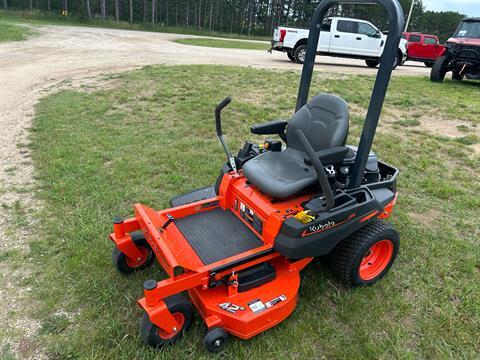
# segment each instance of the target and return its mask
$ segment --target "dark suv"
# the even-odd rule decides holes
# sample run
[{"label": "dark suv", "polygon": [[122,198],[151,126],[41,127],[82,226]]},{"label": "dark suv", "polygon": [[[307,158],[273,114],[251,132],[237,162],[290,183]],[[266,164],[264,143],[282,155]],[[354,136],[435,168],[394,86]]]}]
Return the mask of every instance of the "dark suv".
[{"label": "dark suv", "polygon": [[465,18],[461,22],[453,36],[447,41],[446,46],[440,57],[437,58],[431,71],[430,79],[435,82],[442,82],[447,72],[451,71],[453,80],[461,81],[465,77],[468,79],[480,80],[480,18]]}]

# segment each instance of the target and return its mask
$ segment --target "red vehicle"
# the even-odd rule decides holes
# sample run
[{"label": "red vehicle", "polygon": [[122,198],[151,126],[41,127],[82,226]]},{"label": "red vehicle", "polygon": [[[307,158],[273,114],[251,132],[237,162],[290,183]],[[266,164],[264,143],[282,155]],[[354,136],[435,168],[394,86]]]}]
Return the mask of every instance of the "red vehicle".
[{"label": "red vehicle", "polygon": [[425,66],[432,67],[435,60],[439,57],[445,47],[439,43],[438,37],[431,35],[424,34],[418,33],[407,32],[403,32],[402,37],[408,41],[407,50],[407,60],[415,61],[424,62]]}]

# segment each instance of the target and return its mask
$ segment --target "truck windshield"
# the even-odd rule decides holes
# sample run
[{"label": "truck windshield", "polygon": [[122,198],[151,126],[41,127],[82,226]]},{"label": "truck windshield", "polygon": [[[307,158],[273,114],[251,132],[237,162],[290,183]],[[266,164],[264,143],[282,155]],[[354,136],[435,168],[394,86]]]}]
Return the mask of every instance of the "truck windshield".
[{"label": "truck windshield", "polygon": [[455,37],[460,38],[480,38],[480,21],[463,21],[458,28],[455,34]]}]

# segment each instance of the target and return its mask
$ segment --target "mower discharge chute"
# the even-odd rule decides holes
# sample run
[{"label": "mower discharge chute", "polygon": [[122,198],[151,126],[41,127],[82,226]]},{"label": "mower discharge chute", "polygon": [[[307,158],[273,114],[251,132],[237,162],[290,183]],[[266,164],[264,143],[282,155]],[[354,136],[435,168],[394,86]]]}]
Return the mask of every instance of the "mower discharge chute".
[{"label": "mower discharge chute", "polygon": [[[399,249],[399,237],[393,226],[384,220],[390,216],[396,200],[396,169],[378,160],[371,148],[391,74],[394,59],[403,27],[403,12],[397,0],[341,1],[345,3],[378,3],[384,5],[390,16],[389,34],[376,80],[358,148],[345,145],[349,127],[348,104],[335,95],[323,94],[314,96],[307,104],[321,22],[334,0],[323,0],[316,10],[312,20],[295,113],[289,121],[276,121],[252,126],[251,133],[259,135],[278,135],[281,140],[268,140],[262,148],[247,142],[236,157],[232,155],[223,138],[220,111],[232,101],[228,97],[218,105],[215,112],[217,133],[227,155],[227,160],[215,185],[173,198],[168,209],[157,211],[139,203],[134,206],[135,217],[126,220],[116,218],[110,239],[114,242],[113,261],[121,273],[129,273],[145,268],[156,258],[170,278],[161,281],[149,280],[144,283],[144,297],[137,302],[145,311],[141,326],[141,336],[147,344],[157,347],[173,343],[190,327],[195,307],[209,329],[203,341],[208,351],[217,352],[224,347],[230,334],[243,339],[248,339],[278,324],[291,314],[296,305],[300,279],[299,272],[316,257],[326,255],[335,274],[349,286],[371,285],[383,277],[393,263]],[[188,297],[179,294],[187,291]]]}]

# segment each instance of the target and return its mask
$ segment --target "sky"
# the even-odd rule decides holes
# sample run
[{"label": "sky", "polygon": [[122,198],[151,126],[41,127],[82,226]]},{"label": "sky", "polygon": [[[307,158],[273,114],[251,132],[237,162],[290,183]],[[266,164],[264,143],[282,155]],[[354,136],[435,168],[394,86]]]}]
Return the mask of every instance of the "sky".
[{"label": "sky", "polygon": [[480,0],[452,0],[448,1],[444,0],[423,0],[423,4],[424,4],[427,10],[438,11],[457,11],[464,14],[468,16],[475,16],[480,17]]}]

